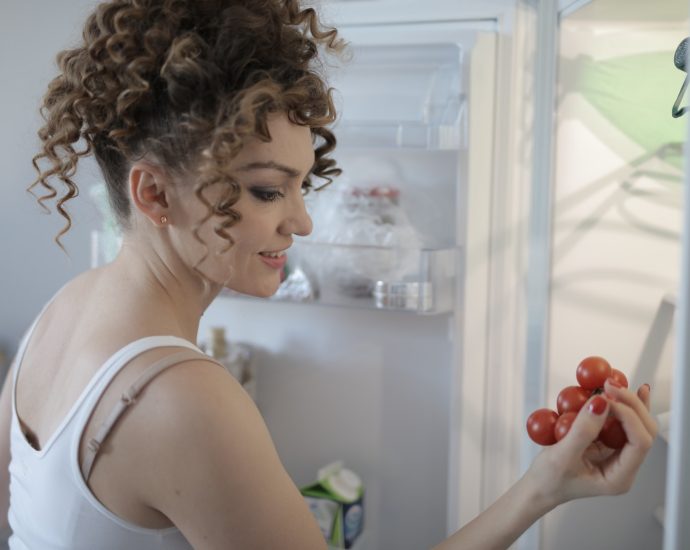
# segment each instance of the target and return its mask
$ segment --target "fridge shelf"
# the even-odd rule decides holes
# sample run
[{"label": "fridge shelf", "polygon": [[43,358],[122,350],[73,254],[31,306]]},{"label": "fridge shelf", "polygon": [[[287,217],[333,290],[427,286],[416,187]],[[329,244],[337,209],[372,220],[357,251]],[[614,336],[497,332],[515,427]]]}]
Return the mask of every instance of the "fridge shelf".
[{"label": "fridge shelf", "polygon": [[[459,247],[429,248],[411,248],[350,245],[304,241],[293,243],[289,251],[285,279],[276,293],[268,301],[302,303],[343,307],[399,311],[425,315],[447,314],[454,309],[456,277]],[[113,260],[120,246],[120,238],[116,234],[92,231],[92,267],[97,267]],[[250,300],[264,300],[226,289],[220,295]]]},{"label": "fridge shelf", "polygon": [[389,148],[410,148],[426,150],[455,150],[467,147],[466,129],[467,123],[464,82],[463,51],[458,44],[420,44],[412,46],[380,46],[353,47],[354,63],[347,63],[334,72],[332,82],[340,116],[333,129],[339,144],[344,147]]},{"label": "fridge shelf", "polygon": [[434,125],[421,122],[378,123],[369,121],[344,121],[333,127],[339,147],[356,148],[415,149],[434,151],[444,151],[461,149],[465,147],[464,135],[459,124]]},{"label": "fridge shelf", "polygon": [[[295,244],[289,249],[286,276],[277,293],[268,300],[278,302],[308,303],[322,305],[399,311],[428,315],[448,313],[454,309],[456,273],[458,256],[458,247],[428,249],[392,248],[373,246],[349,245],[303,241]],[[260,300],[226,289],[222,295],[252,300]]]}]

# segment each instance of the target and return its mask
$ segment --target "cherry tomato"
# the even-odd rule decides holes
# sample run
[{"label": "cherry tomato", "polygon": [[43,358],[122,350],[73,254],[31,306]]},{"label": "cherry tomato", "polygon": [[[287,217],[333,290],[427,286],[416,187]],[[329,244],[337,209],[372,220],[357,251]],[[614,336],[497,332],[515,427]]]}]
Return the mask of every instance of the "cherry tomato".
[{"label": "cherry tomato", "polygon": [[569,386],[560,391],[557,400],[557,407],[558,413],[562,415],[567,412],[578,412],[589,398],[592,392],[579,386]]},{"label": "cherry tomato", "polygon": [[534,442],[545,446],[554,444],[556,441],[554,434],[554,427],[558,418],[558,414],[552,410],[547,408],[543,408],[535,411],[528,417],[526,425],[529,436]]},{"label": "cherry tomato", "polygon": [[598,436],[597,440],[601,442],[608,447],[614,449],[621,449],[627,442],[627,438],[625,433],[619,420],[613,416],[609,416],[606,420]]},{"label": "cherry tomato", "polygon": [[576,378],[581,387],[590,390],[594,390],[603,387],[605,381],[611,374],[611,366],[604,358],[596,356],[591,356],[582,360],[578,366],[576,372]]},{"label": "cherry tomato", "polygon": [[624,373],[614,368],[612,368],[610,377],[620,383],[623,387],[628,388],[629,386],[628,381]]},{"label": "cherry tomato", "polygon": [[562,414],[557,420],[554,429],[554,436],[556,441],[560,441],[568,432],[572,424],[577,416],[577,412],[572,411]]}]

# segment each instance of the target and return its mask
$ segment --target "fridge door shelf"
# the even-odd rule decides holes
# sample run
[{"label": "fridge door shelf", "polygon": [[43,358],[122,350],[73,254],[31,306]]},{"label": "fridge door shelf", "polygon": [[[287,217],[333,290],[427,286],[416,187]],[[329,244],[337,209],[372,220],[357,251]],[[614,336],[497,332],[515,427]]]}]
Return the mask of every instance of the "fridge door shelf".
[{"label": "fridge door shelf", "polygon": [[[345,307],[400,311],[426,315],[449,313],[454,307],[458,248],[414,249],[351,245],[303,241],[295,244],[289,250],[285,278],[278,292],[268,300]],[[226,289],[222,295],[256,300],[257,299]]]},{"label": "fridge door shelf", "polygon": [[347,62],[333,73],[332,87],[336,90],[335,100],[340,117],[333,127],[339,145],[344,147],[389,148],[410,148],[428,150],[455,150],[467,148],[466,94],[464,88],[463,50],[459,44],[417,44],[404,46],[371,45],[362,47],[352,46],[353,63]]},{"label": "fridge door shelf", "polygon": [[367,121],[343,121],[333,126],[339,148],[416,149],[434,151],[460,150],[466,147],[465,136],[459,123],[438,125],[428,124],[413,121],[382,123]]}]

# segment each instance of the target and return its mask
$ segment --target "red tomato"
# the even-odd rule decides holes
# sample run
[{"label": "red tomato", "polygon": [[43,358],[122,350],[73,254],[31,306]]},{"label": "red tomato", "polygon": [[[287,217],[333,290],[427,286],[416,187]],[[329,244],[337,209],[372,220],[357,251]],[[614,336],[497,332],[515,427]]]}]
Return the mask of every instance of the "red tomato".
[{"label": "red tomato", "polygon": [[560,441],[567,434],[570,429],[572,424],[577,416],[577,412],[573,411],[564,413],[560,416],[556,422],[554,429],[554,434],[556,441]]},{"label": "red tomato", "polygon": [[558,414],[554,411],[546,408],[542,408],[535,411],[528,417],[526,425],[529,436],[534,442],[545,446],[554,444],[556,441],[554,434],[554,427],[558,418]]},{"label": "red tomato", "polygon": [[620,383],[623,387],[628,388],[629,386],[628,381],[624,373],[614,368],[612,368],[610,377]]},{"label": "red tomato", "polygon": [[560,392],[557,398],[557,407],[558,413],[562,415],[567,412],[578,412],[589,398],[592,392],[579,386],[568,386]]},{"label": "red tomato", "polygon": [[613,416],[609,416],[606,420],[602,429],[599,434],[597,440],[601,442],[608,447],[614,449],[621,449],[627,442],[627,438],[625,433],[619,420]]},{"label": "red tomato", "polygon": [[578,366],[576,372],[576,377],[579,384],[585,389],[592,390],[603,387],[605,381],[611,374],[611,366],[604,358],[596,356],[591,356],[582,360]]}]

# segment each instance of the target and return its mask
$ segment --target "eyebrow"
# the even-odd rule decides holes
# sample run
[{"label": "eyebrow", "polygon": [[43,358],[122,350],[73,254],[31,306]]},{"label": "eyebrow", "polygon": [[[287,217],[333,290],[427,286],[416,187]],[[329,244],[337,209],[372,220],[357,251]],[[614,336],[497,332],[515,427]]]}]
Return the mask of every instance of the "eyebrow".
[{"label": "eyebrow", "polygon": [[271,169],[280,171],[294,178],[300,175],[301,171],[282,164],[277,163],[273,161],[263,162],[258,161],[246,164],[238,168],[238,171],[242,172],[263,169]]}]

